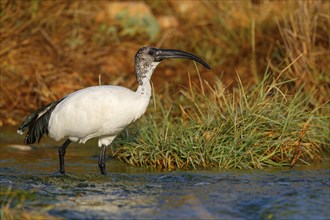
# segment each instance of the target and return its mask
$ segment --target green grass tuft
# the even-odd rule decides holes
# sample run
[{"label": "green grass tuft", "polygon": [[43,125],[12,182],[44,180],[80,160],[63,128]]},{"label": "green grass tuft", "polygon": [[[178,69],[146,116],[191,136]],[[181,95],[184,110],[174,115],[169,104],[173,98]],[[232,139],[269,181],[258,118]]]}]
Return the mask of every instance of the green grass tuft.
[{"label": "green grass tuft", "polygon": [[[132,165],[147,166],[163,169],[208,167],[233,168],[245,169],[254,168],[262,168],[268,166],[292,166],[296,163],[307,164],[311,161],[321,159],[325,150],[329,150],[330,133],[328,124],[329,116],[323,116],[318,112],[329,110],[329,105],[315,108],[311,108],[309,103],[311,97],[306,97],[301,89],[291,95],[286,88],[290,82],[273,81],[267,76],[255,86],[247,90],[240,84],[238,88],[231,93],[226,91],[219,80],[213,87],[208,88],[212,91],[206,95],[195,87],[182,91],[183,98],[182,102],[167,109],[157,100],[156,110],[144,117],[138,125],[133,128],[135,139],[123,140],[122,146],[116,153],[117,157]],[[179,113],[172,109],[180,109]],[[179,117],[172,116],[180,113]]]}]

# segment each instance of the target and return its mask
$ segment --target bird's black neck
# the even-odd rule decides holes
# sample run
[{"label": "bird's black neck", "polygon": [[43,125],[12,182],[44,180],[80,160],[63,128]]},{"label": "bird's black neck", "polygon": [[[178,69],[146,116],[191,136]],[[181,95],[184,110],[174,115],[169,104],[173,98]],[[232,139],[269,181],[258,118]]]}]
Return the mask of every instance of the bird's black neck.
[{"label": "bird's black neck", "polygon": [[135,72],[137,80],[139,84],[138,88],[136,92],[142,95],[146,96],[151,97],[151,82],[150,84],[151,77],[155,69],[159,63],[160,62],[154,62],[147,65],[143,65],[146,64],[141,62],[135,64]]}]

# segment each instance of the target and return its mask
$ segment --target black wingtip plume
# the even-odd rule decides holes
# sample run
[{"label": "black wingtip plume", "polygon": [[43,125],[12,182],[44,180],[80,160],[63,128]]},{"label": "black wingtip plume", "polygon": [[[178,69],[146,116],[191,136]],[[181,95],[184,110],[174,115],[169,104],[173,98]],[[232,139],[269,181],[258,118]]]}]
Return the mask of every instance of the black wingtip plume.
[{"label": "black wingtip plume", "polygon": [[19,127],[16,133],[23,134],[26,129],[28,129],[28,131],[24,141],[26,145],[29,145],[40,141],[40,140],[44,134],[48,134],[48,125],[51,114],[54,109],[58,103],[62,101],[63,99],[56,101],[49,104],[40,108],[39,109],[28,116],[26,118]]}]

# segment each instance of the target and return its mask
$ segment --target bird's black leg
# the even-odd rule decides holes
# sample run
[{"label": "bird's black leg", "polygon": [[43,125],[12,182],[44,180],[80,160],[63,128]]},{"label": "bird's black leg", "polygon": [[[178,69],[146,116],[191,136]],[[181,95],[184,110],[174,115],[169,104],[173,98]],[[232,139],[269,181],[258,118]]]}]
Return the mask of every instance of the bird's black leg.
[{"label": "bird's black leg", "polygon": [[106,146],[104,145],[102,145],[102,149],[100,154],[98,163],[101,174],[104,175],[106,174],[105,164],[106,154]]},{"label": "bird's black leg", "polygon": [[63,145],[58,148],[59,155],[60,167],[60,173],[63,174],[65,173],[64,168],[64,157],[66,153],[66,149],[71,142],[68,138]]}]

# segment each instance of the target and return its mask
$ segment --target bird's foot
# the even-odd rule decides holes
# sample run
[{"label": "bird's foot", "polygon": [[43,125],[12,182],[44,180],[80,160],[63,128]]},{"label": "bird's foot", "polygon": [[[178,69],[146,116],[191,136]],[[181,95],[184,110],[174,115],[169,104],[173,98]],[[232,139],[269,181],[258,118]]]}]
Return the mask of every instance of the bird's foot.
[{"label": "bird's foot", "polygon": [[98,166],[99,164],[99,168],[102,175],[106,175],[106,172],[105,163],[99,163]]}]

